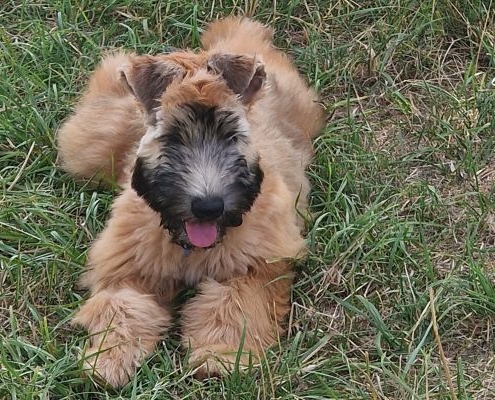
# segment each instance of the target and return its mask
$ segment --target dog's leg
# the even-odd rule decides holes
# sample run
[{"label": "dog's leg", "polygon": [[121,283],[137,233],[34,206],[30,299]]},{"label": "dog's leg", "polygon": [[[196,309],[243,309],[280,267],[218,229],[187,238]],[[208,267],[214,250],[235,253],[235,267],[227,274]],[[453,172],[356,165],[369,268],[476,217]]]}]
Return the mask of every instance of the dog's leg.
[{"label": "dog's leg", "polygon": [[74,318],[73,323],[84,326],[88,330],[90,337],[90,348],[86,350],[85,366],[97,379],[101,379],[113,387],[123,386],[135,372],[136,368],[154,347],[162,332],[169,326],[171,317],[168,311],[157,303],[154,296],[145,294],[131,288],[122,288],[120,289],[106,289],[95,294],[87,301]]},{"label": "dog's leg", "polygon": [[57,133],[57,144],[60,161],[64,170],[79,178],[88,179],[92,178],[105,183],[116,182],[121,185],[125,180],[127,174],[125,170],[129,155],[134,152],[134,148],[146,131],[145,123],[136,99],[123,81],[119,77],[119,68],[128,63],[133,56],[121,53],[106,56],[91,77],[86,91],[79,101],[75,109],[75,113],[66,120]]},{"label": "dog's leg", "polygon": [[208,280],[199,285],[200,293],[187,304],[183,312],[183,345],[191,347],[189,360],[192,367],[196,367],[196,375],[201,378],[218,374],[234,369],[238,359],[240,368],[249,364],[250,359],[256,363],[263,354],[263,350],[275,343],[281,330],[280,325],[287,313],[292,279],[289,265],[284,263],[260,265],[253,274],[221,283],[213,280]]}]

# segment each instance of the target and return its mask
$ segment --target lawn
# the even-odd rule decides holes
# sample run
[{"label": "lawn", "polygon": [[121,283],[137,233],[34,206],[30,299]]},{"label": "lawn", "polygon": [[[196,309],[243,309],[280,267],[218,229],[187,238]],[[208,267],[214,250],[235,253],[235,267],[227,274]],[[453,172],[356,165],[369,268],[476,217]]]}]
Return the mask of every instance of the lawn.
[{"label": "lawn", "polygon": [[[491,399],[495,398],[495,119],[495,6],[491,0],[439,1],[402,0],[226,1],[23,0],[0,2],[0,392],[1,399]],[[309,256],[299,263],[287,333],[268,353],[261,367],[243,374],[236,372],[222,380],[199,382],[192,378],[176,331],[166,337],[132,381],[120,390],[106,390],[82,375],[78,354],[84,347],[85,332],[70,326],[69,320],[87,294],[77,286],[90,244],[104,225],[115,191],[86,186],[58,169],[54,136],[59,125],[68,116],[103,51],[122,47],[141,53],[158,53],[168,46],[197,48],[202,29],[209,20],[228,14],[247,14],[276,28],[276,45],[289,53],[304,76],[318,89],[328,115],[328,125],[315,143],[316,155],[309,172],[313,185],[311,204],[314,220],[308,225]]]}]

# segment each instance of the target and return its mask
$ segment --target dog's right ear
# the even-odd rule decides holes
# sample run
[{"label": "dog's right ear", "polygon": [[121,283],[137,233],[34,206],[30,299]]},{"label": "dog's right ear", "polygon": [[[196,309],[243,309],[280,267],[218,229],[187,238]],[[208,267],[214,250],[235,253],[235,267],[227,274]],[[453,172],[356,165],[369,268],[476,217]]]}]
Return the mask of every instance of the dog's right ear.
[{"label": "dog's right ear", "polygon": [[155,110],[160,104],[160,99],[167,87],[172,83],[174,79],[183,75],[183,71],[181,67],[166,60],[147,55],[144,55],[131,58],[129,63],[122,66],[119,70],[120,77],[137,99],[143,106],[148,115],[153,117],[156,112]]}]

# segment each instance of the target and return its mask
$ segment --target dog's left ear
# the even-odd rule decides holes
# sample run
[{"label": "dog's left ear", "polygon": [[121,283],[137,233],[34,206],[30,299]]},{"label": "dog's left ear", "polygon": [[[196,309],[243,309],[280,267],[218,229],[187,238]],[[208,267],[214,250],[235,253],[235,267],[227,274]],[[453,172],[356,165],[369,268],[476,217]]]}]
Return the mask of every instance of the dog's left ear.
[{"label": "dog's left ear", "polygon": [[253,101],[265,82],[266,76],[264,66],[257,58],[244,55],[224,54],[214,54],[209,58],[207,66],[208,70],[220,74],[226,82],[229,88],[235,93],[239,95],[244,104],[248,104]]},{"label": "dog's left ear", "polygon": [[143,106],[145,110],[150,117],[154,117],[156,107],[160,106],[160,98],[168,86],[178,77],[183,76],[184,72],[181,67],[169,61],[148,55],[144,55],[131,58],[130,62],[119,69],[120,77],[137,99]]}]

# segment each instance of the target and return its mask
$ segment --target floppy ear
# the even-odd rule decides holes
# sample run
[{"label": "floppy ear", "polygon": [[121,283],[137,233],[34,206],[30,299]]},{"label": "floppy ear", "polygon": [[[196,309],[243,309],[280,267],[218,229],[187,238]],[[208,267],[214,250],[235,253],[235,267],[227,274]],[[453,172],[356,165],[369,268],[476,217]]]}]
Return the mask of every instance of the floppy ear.
[{"label": "floppy ear", "polygon": [[223,54],[214,54],[209,58],[207,66],[209,70],[222,75],[228,86],[233,92],[239,95],[244,104],[250,103],[255,97],[262,87],[266,79],[266,75],[263,64],[255,57],[250,57],[245,55]]},{"label": "floppy ear", "polygon": [[174,79],[183,75],[183,71],[181,67],[168,61],[152,56],[145,55],[143,56],[133,57],[130,62],[119,69],[120,77],[143,106],[149,116],[154,116],[156,107],[160,106],[160,99],[167,86],[171,84]]}]

